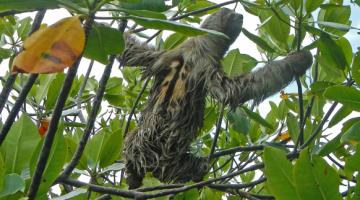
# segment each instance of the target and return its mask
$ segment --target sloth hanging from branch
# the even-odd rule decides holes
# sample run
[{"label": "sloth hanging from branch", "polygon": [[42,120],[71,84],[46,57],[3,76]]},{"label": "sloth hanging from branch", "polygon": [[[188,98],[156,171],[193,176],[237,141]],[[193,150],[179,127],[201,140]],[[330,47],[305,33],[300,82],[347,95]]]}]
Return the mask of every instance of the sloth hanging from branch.
[{"label": "sloth hanging from branch", "polygon": [[165,182],[174,182],[199,181],[209,170],[209,160],[204,157],[197,157],[189,152],[190,145],[195,139],[199,130],[203,124],[205,104],[205,97],[209,94],[221,103],[228,104],[233,108],[249,100],[258,102],[282,89],[292,81],[294,77],[303,75],[312,63],[312,56],[310,52],[304,51],[293,53],[281,60],[268,63],[261,69],[232,78],[227,77],[220,68],[220,61],[229,47],[239,35],[242,27],[242,15],[226,8],[222,8],[207,18],[200,27],[224,33],[229,39],[209,34],[190,38],[175,49],[167,51],[156,51],[145,44],[141,44],[129,35],[125,35],[127,48],[120,59],[125,66],[145,66],[144,77],[155,77],[145,108],[141,112],[141,117],[137,129],[127,134],[124,145],[124,155],[126,163],[127,182],[130,189],[139,187],[146,172],[151,172],[158,179]]}]

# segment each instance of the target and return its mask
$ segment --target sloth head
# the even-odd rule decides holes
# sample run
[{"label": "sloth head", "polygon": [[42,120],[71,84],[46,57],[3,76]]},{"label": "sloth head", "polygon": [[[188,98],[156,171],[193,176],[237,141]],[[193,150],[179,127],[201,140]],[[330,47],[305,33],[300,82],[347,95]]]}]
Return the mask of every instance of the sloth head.
[{"label": "sloth head", "polygon": [[220,10],[212,14],[208,17],[206,19],[200,27],[204,28],[217,31],[223,33],[229,37],[231,43],[235,41],[235,40],[238,36],[241,30],[243,21],[243,17],[241,14],[234,12],[234,11],[227,8],[221,8]]}]

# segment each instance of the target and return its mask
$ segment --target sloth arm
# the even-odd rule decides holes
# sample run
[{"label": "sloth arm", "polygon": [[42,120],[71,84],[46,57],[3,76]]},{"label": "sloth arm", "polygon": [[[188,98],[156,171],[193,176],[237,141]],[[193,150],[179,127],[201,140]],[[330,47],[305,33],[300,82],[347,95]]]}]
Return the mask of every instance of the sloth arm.
[{"label": "sloth arm", "polygon": [[118,60],[125,66],[141,66],[146,68],[144,69],[147,69],[152,66],[159,57],[160,55],[164,53],[163,51],[159,51],[155,50],[155,48],[150,46],[146,43],[145,42],[143,43],[139,41],[132,36],[128,33],[124,33],[124,38],[126,47],[122,55],[118,57]]},{"label": "sloth arm", "polygon": [[252,99],[256,102],[259,102],[269,96],[277,92],[289,84],[293,80],[295,76],[302,76],[312,64],[312,54],[308,51],[301,51],[290,54],[282,60],[270,62],[263,67],[255,71],[251,72],[232,78],[226,76],[222,71],[215,67],[208,77],[207,84],[206,83],[207,89],[214,98],[231,106],[234,107],[247,101]]}]

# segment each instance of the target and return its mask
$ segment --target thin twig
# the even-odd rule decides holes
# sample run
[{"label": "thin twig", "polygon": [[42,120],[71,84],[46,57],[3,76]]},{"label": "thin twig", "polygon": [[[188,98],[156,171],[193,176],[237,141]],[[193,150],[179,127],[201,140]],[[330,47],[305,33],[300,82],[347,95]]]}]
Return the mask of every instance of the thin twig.
[{"label": "thin twig", "polygon": [[239,152],[243,152],[254,151],[262,150],[264,149],[264,145],[254,145],[252,146],[246,146],[236,147],[228,149],[218,151],[214,153],[213,154],[211,158],[215,158]]},{"label": "thin twig", "polygon": [[[80,63],[82,55],[80,56],[69,70],[58,98],[55,106],[51,121],[50,122],[48,130],[46,134],[45,140],[43,144],[41,152],[37,162],[36,168],[29,188],[28,194],[28,198],[31,200],[35,199],[38,190],[41,183],[42,176],[47,162],[54,139],[64,106],[72,85],[72,83],[76,75],[78,67]],[[88,35],[93,22],[93,16],[90,16],[85,25],[86,39]]]},{"label": "thin twig", "polygon": [[38,74],[31,74],[28,80],[24,86],[16,101],[7,118],[1,130],[0,135],[0,146],[1,146],[5,139],[11,127],[14,122],[16,117],[19,113],[19,111],[29,92],[34,83],[38,76]]},{"label": "thin twig", "polygon": [[110,63],[106,66],[103,74],[99,83],[99,87],[98,89],[93,103],[91,112],[88,118],[86,127],[84,131],[83,136],[79,143],[75,153],[74,154],[72,159],[60,176],[64,176],[66,177],[70,175],[78,163],[82,155],[93,128],[99,108],[100,108],[102,99],[103,97],[106,86],[106,84],[110,76],[111,71],[115,57],[113,54],[110,59]]},{"label": "thin twig", "polygon": [[136,108],[140,100],[142,95],[147,87],[147,86],[151,79],[149,76],[144,83],[141,90],[138,94],[133,106],[127,119],[125,128],[124,133],[124,137],[126,136],[129,130],[130,126],[131,119],[134,114],[136,110]]},{"label": "thin twig", "polygon": [[304,144],[300,146],[300,149],[303,149],[309,145],[318,135],[322,130],[322,129],[324,125],[327,121],[330,116],[334,110],[338,103],[336,102],[334,102],[327,112],[324,117],[320,123],[317,128],[308,139],[308,140],[304,142]]},{"label": "thin twig", "polygon": [[[78,110],[79,109],[81,109],[81,103],[82,105],[81,98],[86,87],[87,83],[88,80],[93,67],[94,61],[95,60],[91,60],[88,68],[84,78],[83,83],[77,95],[76,102]],[[84,117],[81,111],[80,111],[78,115],[81,122],[84,123],[86,122]]]},{"label": "thin twig", "polygon": [[[109,64],[106,66],[100,81],[99,83],[99,87],[96,93],[96,95],[92,106],[92,110],[88,118],[86,127],[82,138],[80,141],[75,153],[74,154],[72,159],[63,172],[60,176],[64,176],[66,177],[70,175],[75,168],[79,161],[82,155],[88,140],[93,129],[97,114],[101,105],[101,103],[106,87],[108,79],[109,80],[113,64],[116,56],[115,55],[111,55],[109,60]],[[126,22],[122,22],[124,23],[120,26],[121,31],[123,32],[126,26]]]},{"label": "thin twig", "polygon": [[208,157],[209,159],[213,158],[213,155],[215,151],[217,144],[218,137],[221,130],[221,126],[223,118],[225,108],[225,104],[223,103],[222,102],[220,109],[219,116],[218,114],[218,119],[216,125],[215,134],[214,132],[214,137],[210,153]]}]

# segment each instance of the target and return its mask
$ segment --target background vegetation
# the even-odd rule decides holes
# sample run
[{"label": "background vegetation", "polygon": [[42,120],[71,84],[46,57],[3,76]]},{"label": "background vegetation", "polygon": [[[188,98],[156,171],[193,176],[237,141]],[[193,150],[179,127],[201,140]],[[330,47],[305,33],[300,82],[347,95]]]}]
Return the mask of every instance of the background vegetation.
[{"label": "background vegetation", "polygon": [[[242,0],[224,1],[218,4],[203,0],[48,0],[0,0],[0,52],[1,72],[7,71],[6,75],[1,77],[0,111],[2,120],[0,126],[0,199],[44,199],[48,198],[67,199],[121,199],[125,198],[194,199],[307,199],[360,199],[360,144],[360,119],[357,114],[360,109],[360,59],[359,46],[344,37],[345,33],[359,31],[350,20],[352,10],[360,5],[359,1],[344,2],[340,0]],[[197,28],[204,16],[224,6],[231,8],[243,7],[247,13],[259,17],[260,23],[256,33],[243,29],[241,34],[256,45],[263,60],[258,60],[237,49],[231,49],[223,60],[223,70],[230,76],[235,76],[252,70],[258,63],[270,61],[300,49],[310,49],[314,56],[314,64],[305,76],[296,80],[298,93],[281,93],[279,103],[269,102],[271,108],[269,112],[259,112],[251,102],[231,111],[226,107],[223,118],[219,103],[208,97],[204,125],[198,138],[191,147],[194,154],[205,156],[210,153],[212,146],[216,147],[210,172],[200,183],[172,184],[161,183],[149,175],[145,178],[143,187],[129,192],[124,179],[124,166],[121,155],[123,135],[136,127],[139,112],[146,101],[151,80],[141,80],[141,68],[128,68],[121,66],[121,78],[111,75],[111,69],[117,67],[113,59],[125,49],[121,31],[131,31],[149,42],[153,40],[158,49],[173,49],[190,36],[209,33]],[[83,56],[91,60],[85,75],[77,75],[78,66],[88,64],[79,60],[65,73],[43,74],[11,74],[11,63],[21,49],[22,43],[28,35],[39,27],[46,10],[64,8],[73,15],[82,15],[86,29],[87,43]],[[19,13],[37,11],[36,18],[19,18]],[[104,71],[99,81],[89,75],[91,70]],[[101,63],[105,66],[93,70],[94,61]],[[169,35],[162,34],[162,30],[174,31]],[[160,30],[151,35],[146,29]],[[9,62],[9,69],[5,64]]]}]

